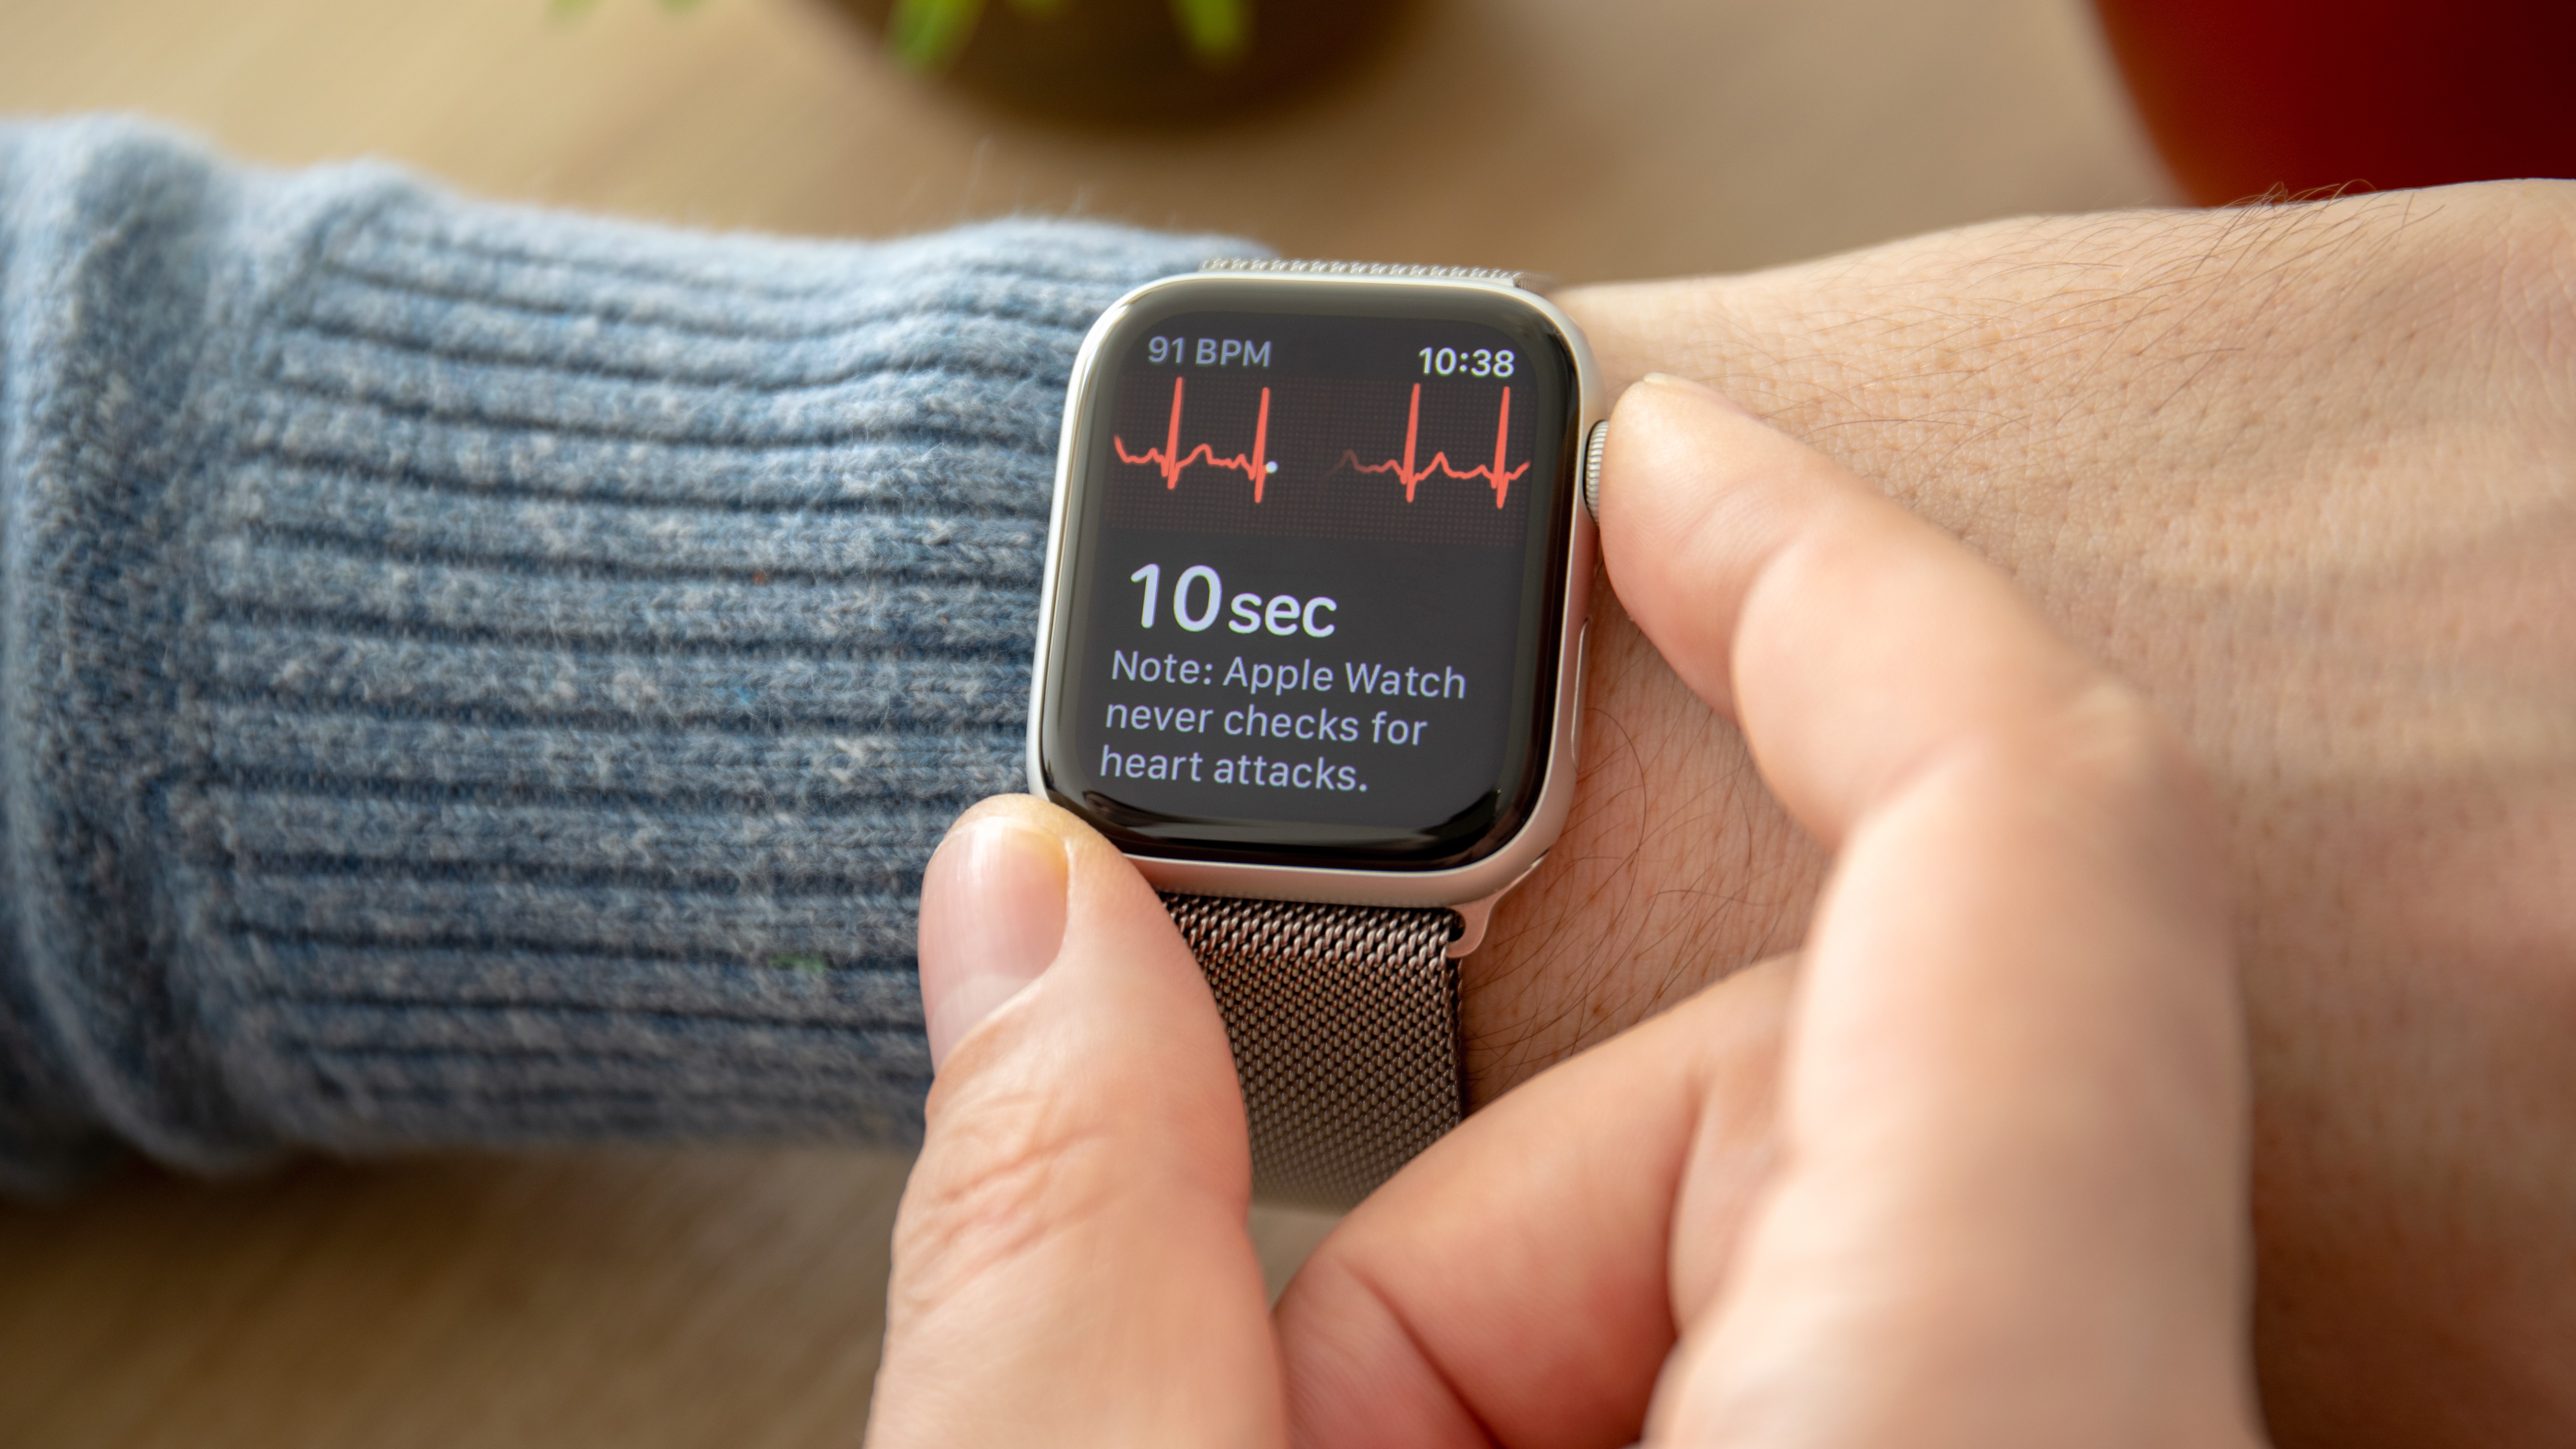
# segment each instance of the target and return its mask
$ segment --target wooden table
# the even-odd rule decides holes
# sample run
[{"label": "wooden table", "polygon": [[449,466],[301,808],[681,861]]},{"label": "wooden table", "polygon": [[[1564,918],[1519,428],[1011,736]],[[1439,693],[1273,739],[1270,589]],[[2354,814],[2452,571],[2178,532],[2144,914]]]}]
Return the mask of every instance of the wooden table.
[{"label": "wooden table", "polygon": [[[993,113],[897,73],[823,0],[712,0],[687,11],[619,0],[567,17],[542,0],[0,0],[0,112],[133,108],[204,132],[244,156],[286,165],[367,153],[398,159],[471,191],[698,225],[877,236],[1025,209],[1250,234],[1293,254],[1512,265],[1577,280],[1753,267],[1990,216],[2169,199],[2076,0],[1430,0],[1376,57],[1326,93],[1256,120],[1183,135],[1068,131]],[[878,1349],[887,1235],[905,1163],[882,1153],[725,1149],[300,1167],[255,1181],[205,1186],[138,1171],[65,1205],[0,1208],[0,1446],[547,1447],[848,1444],[862,1422]],[[1255,1224],[1277,1282],[1328,1223],[1266,1213]]]}]

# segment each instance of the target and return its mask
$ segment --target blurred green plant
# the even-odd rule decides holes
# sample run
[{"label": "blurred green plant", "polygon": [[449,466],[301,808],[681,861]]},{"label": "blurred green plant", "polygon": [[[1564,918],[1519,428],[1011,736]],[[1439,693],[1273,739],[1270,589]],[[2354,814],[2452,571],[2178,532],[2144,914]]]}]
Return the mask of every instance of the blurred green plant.
[{"label": "blurred green plant", "polygon": [[[900,64],[917,72],[938,74],[952,64],[971,40],[986,0],[896,0],[889,22],[889,42]],[[1223,67],[1239,59],[1248,49],[1251,37],[1250,0],[1168,0],[1173,19],[1193,57],[1205,64]],[[1033,19],[1048,19],[1064,10],[1071,0],[1004,0],[1014,11]],[[575,16],[595,9],[601,0],[548,0],[549,9],[559,17]],[[656,0],[661,8],[675,12],[696,8],[705,0]]]},{"label": "blurred green plant", "polygon": [[[889,20],[889,44],[899,63],[917,72],[934,74],[947,70],[970,41],[986,0],[897,0]],[[1250,42],[1250,0],[1169,0],[1174,20],[1193,56],[1206,65],[1226,65],[1242,57]],[[1034,19],[1048,18],[1062,11],[1071,0],[1005,0],[1016,12]]]},{"label": "blurred green plant", "polygon": [[1171,0],[1172,12],[1194,55],[1208,64],[1227,64],[1239,58],[1249,47],[1251,36],[1249,0]]}]

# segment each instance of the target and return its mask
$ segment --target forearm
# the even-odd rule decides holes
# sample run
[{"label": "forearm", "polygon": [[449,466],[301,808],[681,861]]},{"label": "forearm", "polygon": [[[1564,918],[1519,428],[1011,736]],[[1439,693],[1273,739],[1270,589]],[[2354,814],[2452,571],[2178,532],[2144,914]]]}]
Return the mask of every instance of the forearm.
[{"label": "forearm", "polygon": [[926,852],[964,803],[1017,785],[1029,644],[1063,378],[1084,329],[1121,290],[1197,261],[1211,243],[1096,227],[1006,224],[873,247],[701,237],[458,202],[376,167],[276,176],[229,171],[154,136],[93,126],[15,132],[0,195],[7,240],[7,769],[11,931],[0,1000],[0,1162],[31,1186],[122,1138],[174,1163],[215,1168],[300,1144],[361,1153],[412,1144],[713,1135],[910,1139],[926,1074],[912,964],[912,903]]}]

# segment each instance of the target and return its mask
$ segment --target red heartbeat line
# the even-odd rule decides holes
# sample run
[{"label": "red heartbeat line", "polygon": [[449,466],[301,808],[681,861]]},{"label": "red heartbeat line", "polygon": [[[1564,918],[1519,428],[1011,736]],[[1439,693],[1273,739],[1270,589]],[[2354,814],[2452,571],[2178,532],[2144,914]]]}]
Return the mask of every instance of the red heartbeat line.
[{"label": "red heartbeat line", "polygon": [[[1448,461],[1445,451],[1435,453],[1431,460],[1416,468],[1421,384],[1412,386],[1403,456],[1378,463],[1360,463],[1355,451],[1345,450],[1340,463],[1362,473],[1394,473],[1404,483],[1406,502],[1414,502],[1418,484],[1435,473],[1460,481],[1482,477],[1493,490],[1497,509],[1505,505],[1510,483],[1528,470],[1528,463],[1505,469],[1511,389],[1503,388],[1498,413],[1493,463],[1461,471]],[[1123,463],[1156,466],[1169,490],[1175,488],[1183,470],[1198,464],[1241,471],[1253,484],[1255,504],[1263,500],[1267,476],[1278,465],[1265,459],[1270,389],[1262,389],[1251,453],[1221,457],[1203,442],[1184,455],[1179,448],[1185,379],[1176,375],[1164,446],[1131,454],[1120,437],[1113,434],[1113,446]]]},{"label": "red heartbeat line", "polygon": [[1212,466],[1240,470],[1254,483],[1254,502],[1261,502],[1269,466],[1265,458],[1270,389],[1262,388],[1253,447],[1249,456],[1217,457],[1209,445],[1202,443],[1187,455],[1179,454],[1179,437],[1182,412],[1184,377],[1175,376],[1168,432],[1164,447],[1130,455],[1121,438],[1113,435],[1113,444],[1122,461],[1131,464],[1157,464],[1168,489],[1175,488],[1182,470],[1202,461]]},{"label": "red heartbeat line", "polygon": [[1504,466],[1508,433],[1510,388],[1503,388],[1498,414],[1493,463],[1461,471],[1451,465],[1444,452],[1435,453],[1430,462],[1415,468],[1418,433],[1421,386],[1417,381],[1412,388],[1403,458],[1372,464],[1361,464],[1354,451],[1346,450],[1341,461],[1360,473],[1395,473],[1404,483],[1407,503],[1414,501],[1417,485],[1436,471],[1455,480],[1483,477],[1494,491],[1496,508],[1504,507],[1510,483],[1528,469],[1528,462],[1507,471]]}]

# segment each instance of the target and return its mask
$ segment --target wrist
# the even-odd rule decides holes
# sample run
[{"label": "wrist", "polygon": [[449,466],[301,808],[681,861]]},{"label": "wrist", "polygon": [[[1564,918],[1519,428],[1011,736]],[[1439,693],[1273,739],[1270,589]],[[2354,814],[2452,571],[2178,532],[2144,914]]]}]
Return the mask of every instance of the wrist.
[{"label": "wrist", "polygon": [[1760,780],[1740,732],[1691,693],[1629,619],[1605,580],[1594,585],[1575,804],[1563,833],[1538,871],[1497,905],[1484,947],[1464,961],[1462,1023],[1472,1101],[1481,1105],[1559,1061],[1681,1001],[1729,974],[1798,945],[1827,861],[1819,847],[1784,813]]}]

